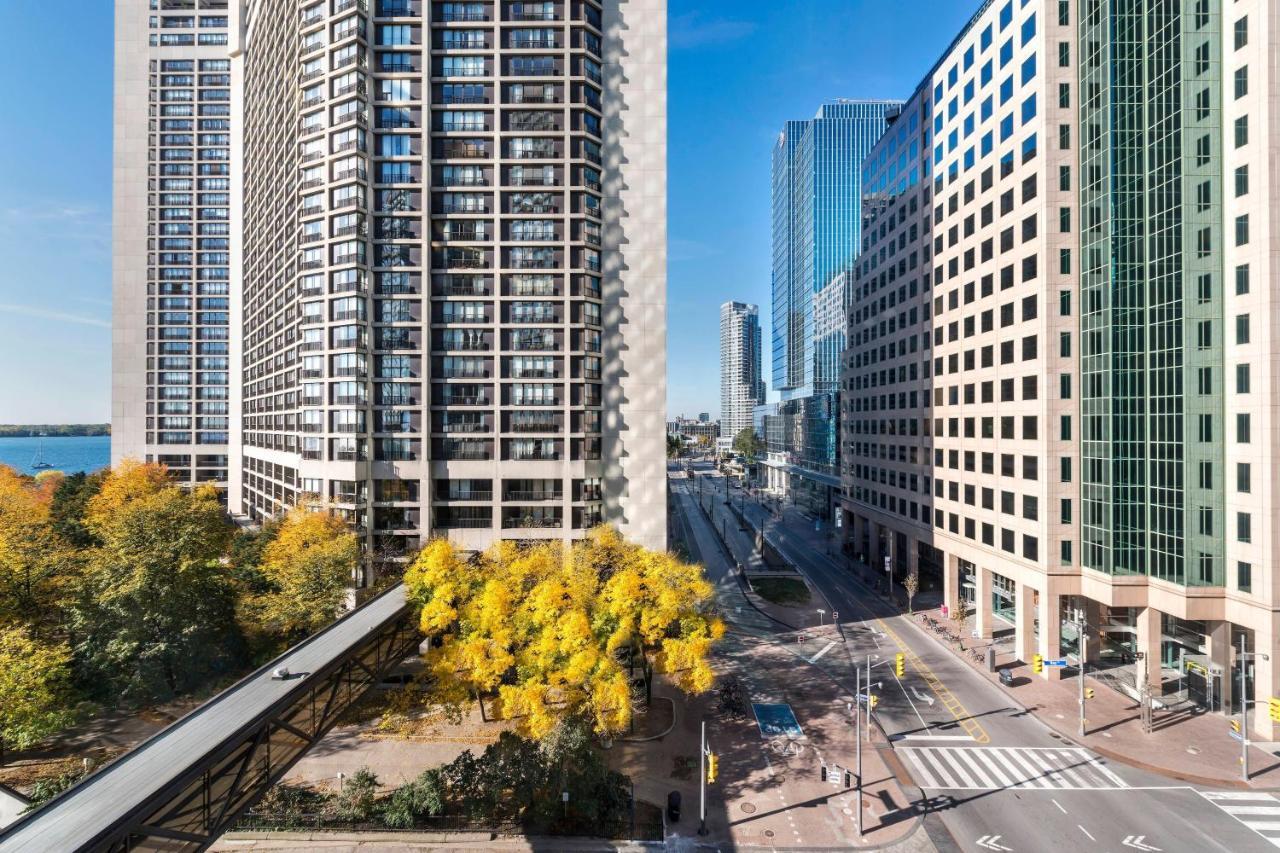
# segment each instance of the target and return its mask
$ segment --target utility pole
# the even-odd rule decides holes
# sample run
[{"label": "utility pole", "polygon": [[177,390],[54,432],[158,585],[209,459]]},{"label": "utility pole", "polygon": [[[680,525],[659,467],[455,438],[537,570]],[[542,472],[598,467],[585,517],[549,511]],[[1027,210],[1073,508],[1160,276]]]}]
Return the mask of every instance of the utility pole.
[{"label": "utility pole", "polygon": [[1085,624],[1083,619],[1078,619],[1076,623],[1079,664],[1079,728],[1078,732],[1080,737],[1084,737],[1086,733],[1085,700],[1085,677],[1086,655]]},{"label": "utility pole", "polygon": [[865,683],[867,700],[867,723],[865,736],[868,743],[870,742],[871,728],[871,704],[870,679],[872,667],[870,653],[866,657],[866,679]]},{"label": "utility pole", "polygon": [[[862,752],[861,717],[861,700],[862,688],[861,669],[855,669],[855,700],[854,704],[855,726],[855,738],[857,749],[856,757],[857,769],[857,803],[856,807],[858,832],[861,837],[863,830],[863,799],[862,795],[863,785]],[[869,687],[867,693],[869,701]]]},{"label": "utility pole", "polygon": [[1249,779],[1247,714],[1248,698],[1246,692],[1246,672],[1247,660],[1245,648],[1245,636],[1242,631],[1240,638],[1239,691],[1241,701],[1240,722],[1242,780],[1247,783]]},{"label": "utility pole", "polygon": [[707,753],[706,736],[706,723],[704,719],[701,724],[700,774],[700,825],[697,834],[705,836],[708,832],[706,826],[706,757]]}]

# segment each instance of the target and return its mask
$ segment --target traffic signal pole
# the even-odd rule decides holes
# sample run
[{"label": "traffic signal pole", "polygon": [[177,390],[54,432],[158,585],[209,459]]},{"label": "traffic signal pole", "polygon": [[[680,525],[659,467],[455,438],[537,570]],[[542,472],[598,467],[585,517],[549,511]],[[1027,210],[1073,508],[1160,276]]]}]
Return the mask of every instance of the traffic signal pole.
[{"label": "traffic signal pole", "polygon": [[1240,724],[1242,780],[1247,783],[1249,779],[1247,714],[1248,698],[1246,692],[1246,675],[1247,659],[1245,651],[1245,636],[1243,631],[1240,636],[1239,694],[1241,701]]},{"label": "traffic signal pole", "polygon": [[701,724],[700,774],[700,825],[697,834],[705,836],[708,832],[706,826],[706,758],[707,754],[706,737],[706,723],[704,719]]},{"label": "traffic signal pole", "polygon": [[1085,624],[1083,620],[1077,620],[1077,641],[1079,657],[1079,735],[1082,739],[1086,735],[1085,698],[1085,677],[1086,655]]},{"label": "traffic signal pole", "polygon": [[[860,837],[863,832],[863,804],[862,799],[863,780],[862,757],[861,712],[861,701],[862,685],[861,670],[857,669],[855,673],[856,680],[854,709],[855,721],[855,737],[857,749],[857,804],[856,808],[857,816],[857,826]],[[867,693],[869,703],[869,671]]]}]

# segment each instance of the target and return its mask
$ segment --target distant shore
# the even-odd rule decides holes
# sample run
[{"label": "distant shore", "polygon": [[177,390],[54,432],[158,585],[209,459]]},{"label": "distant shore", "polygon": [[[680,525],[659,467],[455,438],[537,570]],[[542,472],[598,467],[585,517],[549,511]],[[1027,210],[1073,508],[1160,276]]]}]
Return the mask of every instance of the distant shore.
[{"label": "distant shore", "polygon": [[0,437],[33,437],[37,436],[60,437],[107,436],[111,434],[110,424],[48,424],[14,425],[0,424]]}]

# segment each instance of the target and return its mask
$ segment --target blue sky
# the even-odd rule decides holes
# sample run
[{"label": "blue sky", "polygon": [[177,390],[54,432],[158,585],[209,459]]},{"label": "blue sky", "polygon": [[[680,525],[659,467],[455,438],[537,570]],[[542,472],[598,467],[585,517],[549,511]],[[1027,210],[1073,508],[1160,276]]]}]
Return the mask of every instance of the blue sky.
[{"label": "blue sky", "polygon": [[[905,98],[978,4],[953,0],[810,0],[780,3],[757,0],[670,0],[670,172],[669,413],[718,411],[718,306],[729,298],[761,304],[767,346],[770,261],[769,176],[771,146],[784,120],[811,116],[826,98]],[[5,131],[0,134],[0,365],[0,423],[106,421],[110,415],[110,282],[112,3],[108,0],[76,0],[74,15],[54,15],[34,0],[0,0],[7,38],[0,56],[0,102],[6,110]]]}]

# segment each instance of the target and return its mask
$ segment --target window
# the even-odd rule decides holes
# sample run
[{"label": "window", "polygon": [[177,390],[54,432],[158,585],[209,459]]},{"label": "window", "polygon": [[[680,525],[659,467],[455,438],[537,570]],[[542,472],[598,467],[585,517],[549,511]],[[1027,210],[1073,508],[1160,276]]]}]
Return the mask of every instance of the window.
[{"label": "window", "polygon": [[1246,394],[1250,393],[1250,366],[1248,363],[1236,364],[1236,393],[1241,394]]},{"label": "window", "polygon": [[1251,530],[1251,514],[1244,512],[1237,512],[1237,538],[1240,543],[1251,543],[1252,539]]},{"label": "window", "polygon": [[1250,276],[1249,263],[1237,265],[1235,278],[1236,282],[1236,295],[1242,295],[1248,294],[1250,289]]},{"label": "window", "polygon": [[1070,166],[1066,165],[1059,166],[1059,187],[1060,191],[1068,191],[1071,189]]},{"label": "window", "polygon": [[1069,275],[1071,272],[1071,248],[1061,248],[1059,251],[1059,270],[1061,275]]},{"label": "window", "polygon": [[1236,316],[1236,344],[1248,344],[1250,340],[1250,319],[1249,314],[1241,314]]},{"label": "window", "polygon": [[1036,72],[1036,54],[1032,53],[1021,65],[1021,84],[1025,85],[1035,78]]},{"label": "window", "polygon": [[1026,46],[1036,34],[1036,17],[1034,12],[1023,23],[1021,27],[1021,32],[1020,45]]},{"label": "window", "polygon": [[1238,68],[1234,73],[1234,97],[1238,99],[1244,96],[1248,93],[1248,65]]},{"label": "window", "polygon": [[1247,444],[1251,442],[1251,426],[1250,415],[1247,413],[1238,413],[1236,416],[1236,424],[1237,442],[1243,444]]},{"label": "window", "polygon": [[1235,218],[1235,246],[1241,246],[1247,245],[1249,240],[1249,214],[1244,214]]},{"label": "window", "polygon": [[1065,109],[1070,107],[1070,87],[1068,83],[1059,83],[1059,95],[1058,99],[1059,107]]},{"label": "window", "polygon": [[1249,168],[1247,164],[1236,168],[1235,173],[1235,194],[1237,198],[1248,193],[1249,187]]},{"label": "window", "polygon": [[1067,483],[1072,482],[1072,461],[1071,457],[1062,457],[1060,460],[1060,482]]},{"label": "window", "polygon": [[1070,63],[1070,46],[1069,42],[1059,42],[1058,47],[1058,65],[1061,67],[1069,67]]},{"label": "window", "polygon": [[1234,125],[1234,141],[1237,148],[1247,145],[1249,132],[1248,121],[1248,114],[1235,118]]},{"label": "window", "polygon": [[1242,592],[1251,592],[1251,564],[1246,562],[1238,562],[1237,567],[1237,574],[1236,585],[1238,590]]},{"label": "window", "polygon": [[1251,492],[1251,463],[1237,463],[1237,491],[1246,494]]}]

